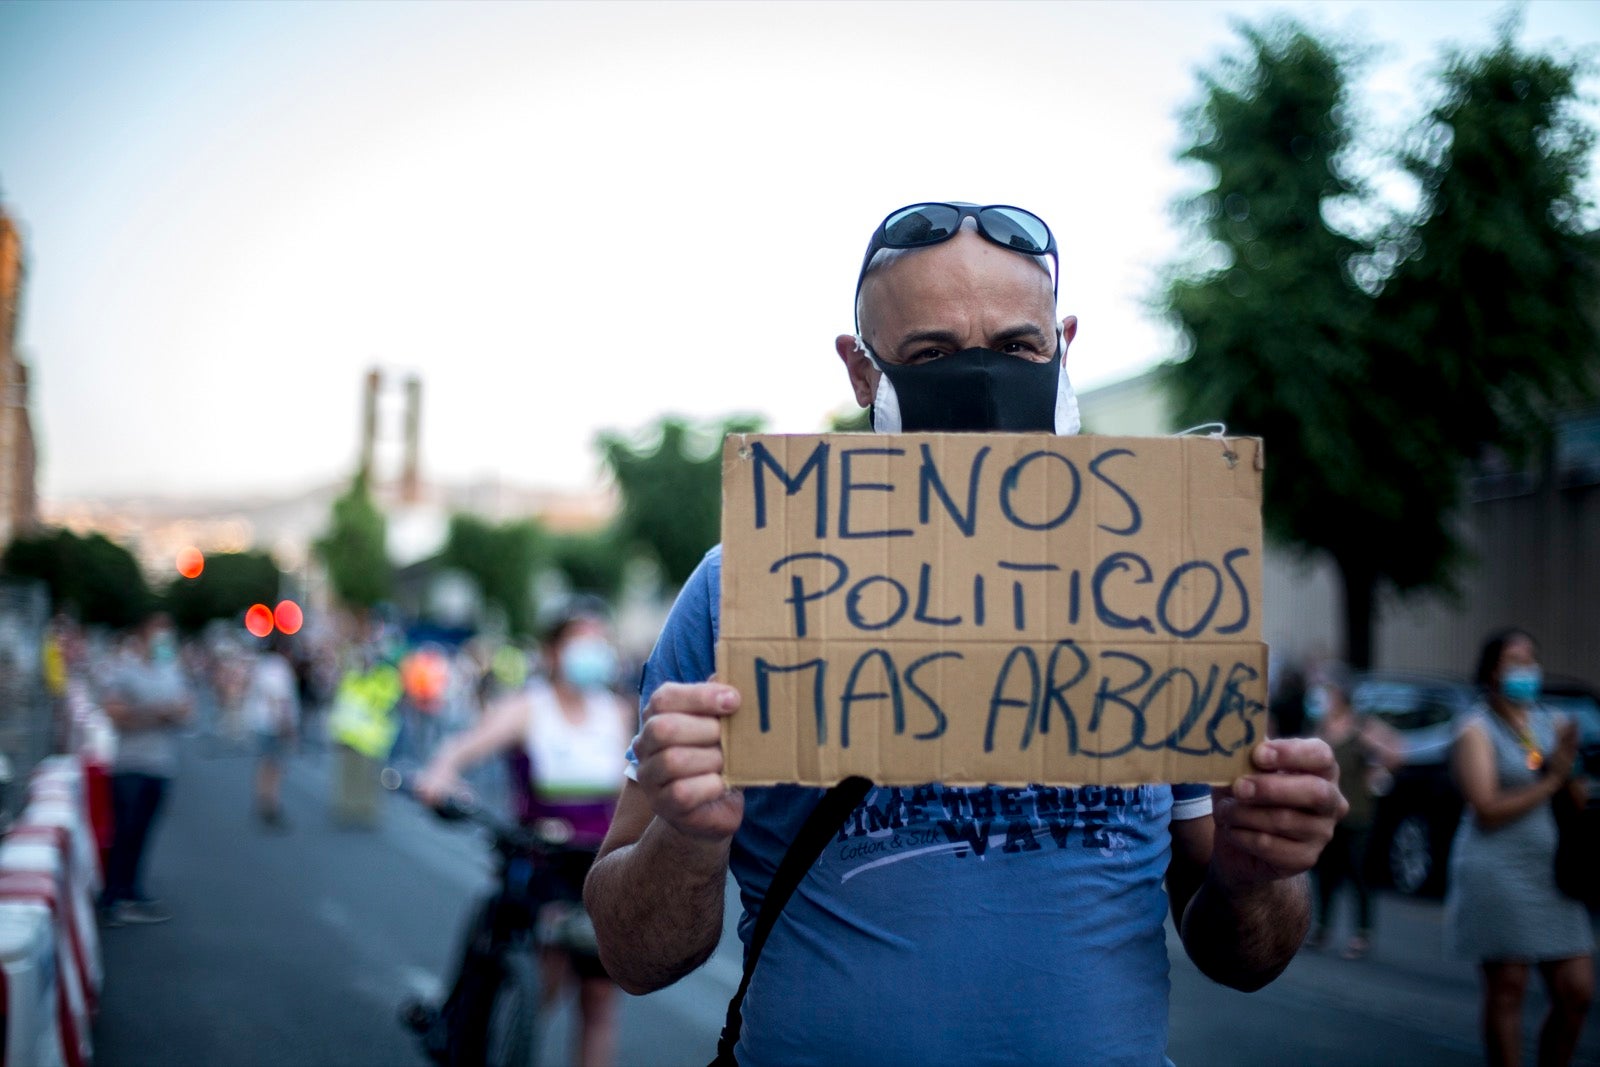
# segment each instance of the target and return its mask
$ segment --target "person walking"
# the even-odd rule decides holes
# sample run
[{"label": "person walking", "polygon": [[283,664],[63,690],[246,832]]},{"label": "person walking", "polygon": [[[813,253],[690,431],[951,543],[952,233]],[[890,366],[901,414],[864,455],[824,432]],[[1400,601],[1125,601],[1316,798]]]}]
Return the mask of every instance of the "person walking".
[{"label": "person walking", "polygon": [[1446,943],[1455,955],[1479,962],[1483,984],[1482,1031],[1490,1067],[1512,1067],[1520,1063],[1522,1044],[1521,1012],[1531,970],[1537,969],[1549,993],[1550,1007],[1540,1028],[1538,1062],[1544,1067],[1570,1064],[1594,991],[1594,933],[1583,905],[1559,893],[1553,870],[1557,831],[1550,801],[1560,790],[1575,788],[1572,776],[1577,750],[1576,724],[1552,715],[1536,714],[1543,681],[1535,643],[1528,633],[1513,628],[1491,636],[1482,647],[1474,676],[1484,699],[1458,726],[1451,766],[1467,806],[1451,854],[1446,902]]},{"label": "person walking", "polygon": [[297,684],[293,668],[287,656],[286,639],[275,633],[254,657],[244,701],[246,719],[255,737],[258,757],[256,766],[254,795],[257,816],[268,829],[278,830],[287,829],[282,811],[281,790],[286,760],[297,737],[300,710]]},{"label": "person walking", "polygon": [[171,916],[145,891],[142,876],[151,833],[177,769],[176,734],[194,713],[192,696],[178,660],[176,639],[168,617],[158,613],[144,620],[132,636],[126,654],[113,669],[107,681],[103,705],[119,736],[111,780],[113,807],[113,834],[101,903],[108,925],[164,922]]},{"label": "person walking", "polygon": [[1325,665],[1315,683],[1306,690],[1306,717],[1316,724],[1315,735],[1329,744],[1339,768],[1339,779],[1350,809],[1334,828],[1333,837],[1317,861],[1313,874],[1317,890],[1314,928],[1307,945],[1318,949],[1326,943],[1335,898],[1347,882],[1355,893],[1356,925],[1341,954],[1347,960],[1363,959],[1370,950],[1373,927],[1373,902],[1366,875],[1376,798],[1370,785],[1373,773],[1391,771],[1403,761],[1403,742],[1394,730],[1375,718],[1358,716],[1352,707],[1349,675],[1341,666]]}]

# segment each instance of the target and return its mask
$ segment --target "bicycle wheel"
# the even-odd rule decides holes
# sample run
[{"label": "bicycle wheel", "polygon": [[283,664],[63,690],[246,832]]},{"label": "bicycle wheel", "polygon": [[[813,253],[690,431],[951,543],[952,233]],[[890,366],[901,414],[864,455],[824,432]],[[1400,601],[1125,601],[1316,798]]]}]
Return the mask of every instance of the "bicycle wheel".
[{"label": "bicycle wheel", "polygon": [[532,1067],[535,1061],[540,988],[537,964],[527,952],[506,951],[500,959],[501,976],[493,991],[484,1033],[484,1064],[488,1067]]}]

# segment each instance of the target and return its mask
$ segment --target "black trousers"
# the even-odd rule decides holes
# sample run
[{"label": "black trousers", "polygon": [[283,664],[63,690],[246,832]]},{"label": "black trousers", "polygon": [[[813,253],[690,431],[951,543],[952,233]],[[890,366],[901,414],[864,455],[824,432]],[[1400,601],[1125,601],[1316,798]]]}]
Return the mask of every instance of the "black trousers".
[{"label": "black trousers", "polygon": [[1338,824],[1331,840],[1317,861],[1314,872],[1317,891],[1316,902],[1316,927],[1326,929],[1331,923],[1331,913],[1337,891],[1346,881],[1351,885],[1355,895],[1357,911],[1356,928],[1359,934],[1371,933],[1373,923],[1371,895],[1365,875],[1368,847],[1371,836],[1369,826],[1354,827]]},{"label": "black trousers", "polygon": [[120,901],[146,899],[141,880],[142,866],[152,827],[163,804],[169,785],[168,778],[137,772],[118,772],[111,776],[113,811],[113,837],[107,863],[106,879],[102,902],[107,907]]}]

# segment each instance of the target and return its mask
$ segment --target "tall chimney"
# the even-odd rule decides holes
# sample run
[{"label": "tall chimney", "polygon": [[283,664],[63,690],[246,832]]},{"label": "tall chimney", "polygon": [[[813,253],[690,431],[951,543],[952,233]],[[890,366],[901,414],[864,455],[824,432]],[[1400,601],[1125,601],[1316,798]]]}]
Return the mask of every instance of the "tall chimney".
[{"label": "tall chimney", "polygon": [[404,433],[404,462],[401,484],[401,498],[408,503],[416,503],[420,497],[420,458],[421,384],[419,376],[413,375],[405,380],[406,402]]},{"label": "tall chimney", "polygon": [[371,488],[378,416],[378,401],[382,380],[381,371],[374,367],[367,373],[363,399],[361,439],[360,444],[359,475]]}]

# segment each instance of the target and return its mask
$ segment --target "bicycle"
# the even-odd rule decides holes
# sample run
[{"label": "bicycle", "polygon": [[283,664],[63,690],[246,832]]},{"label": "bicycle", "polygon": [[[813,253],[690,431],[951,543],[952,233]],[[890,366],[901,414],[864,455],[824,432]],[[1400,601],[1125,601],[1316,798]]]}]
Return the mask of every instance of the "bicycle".
[{"label": "bicycle", "polygon": [[[469,822],[487,831],[498,860],[498,888],[474,909],[464,937],[454,981],[443,1003],[433,1004],[412,998],[400,1006],[401,1023],[417,1036],[426,1055],[441,1067],[531,1067],[535,1062],[542,988],[537,952],[546,947],[593,955],[596,942],[586,911],[563,890],[558,865],[591,857],[592,850],[569,845],[572,828],[560,819],[546,819],[526,827],[501,819],[470,801],[453,798],[429,809],[448,822]],[[385,768],[381,776],[385,788],[415,796],[408,779],[394,768]]]}]

